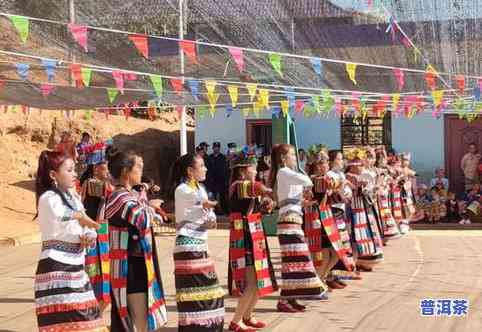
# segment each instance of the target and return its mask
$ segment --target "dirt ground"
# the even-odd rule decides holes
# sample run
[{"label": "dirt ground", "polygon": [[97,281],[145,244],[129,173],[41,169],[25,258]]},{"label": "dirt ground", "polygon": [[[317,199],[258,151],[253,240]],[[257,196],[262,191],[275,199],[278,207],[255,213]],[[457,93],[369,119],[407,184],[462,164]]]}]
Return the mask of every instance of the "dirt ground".
[{"label": "dirt ground", "polygon": [[[139,153],[144,157],[145,165],[145,174],[155,180],[161,187],[165,187],[169,168],[173,161],[179,155],[179,125],[176,113],[164,113],[155,121],[133,118],[126,119],[122,116],[110,115],[108,119],[102,113],[93,113],[92,119],[86,119],[86,111],[75,111],[69,119],[65,112],[55,111],[41,111],[33,109],[25,115],[20,108],[14,109],[10,107],[6,113],[2,110],[0,115],[0,237],[22,236],[22,232],[28,233],[37,228],[36,222],[32,221],[35,213],[34,177],[37,167],[38,156],[42,150],[46,148],[52,132],[52,123],[56,121],[56,138],[63,130],[70,130],[77,141],[83,131],[90,133],[96,141],[113,137],[114,145],[122,149],[131,149]],[[188,138],[189,146],[193,146],[193,128],[189,127]]]}]

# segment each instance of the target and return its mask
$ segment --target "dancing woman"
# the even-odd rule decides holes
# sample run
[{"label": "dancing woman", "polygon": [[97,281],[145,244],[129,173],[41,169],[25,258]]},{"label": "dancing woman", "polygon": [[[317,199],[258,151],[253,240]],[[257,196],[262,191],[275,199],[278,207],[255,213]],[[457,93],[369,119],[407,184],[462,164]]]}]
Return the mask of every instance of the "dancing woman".
[{"label": "dancing woman", "polygon": [[147,201],[146,197],[133,189],[133,187],[140,184],[143,171],[143,161],[141,157],[131,152],[117,152],[110,157],[108,166],[116,189],[110,196],[107,202],[105,216],[109,224],[109,239],[111,266],[112,293],[111,327],[112,331],[127,332],[134,331],[141,332],[157,330],[167,322],[167,315],[161,277],[159,269],[156,247],[151,229],[151,225],[155,217],[155,209],[160,207],[160,200]]},{"label": "dancing woman", "polygon": [[307,196],[306,205],[312,205],[311,198],[311,188],[313,184],[309,177],[296,171],[297,167],[297,161],[294,147],[287,144],[281,144],[273,146],[272,155],[272,167],[270,177],[270,183],[277,196],[279,208],[278,233],[282,259],[280,294],[280,299],[277,306],[279,312],[289,312],[304,311],[306,307],[298,303],[297,299],[323,299],[326,288],[317,275],[314,267],[302,227],[303,221],[303,205]]},{"label": "dancing woman", "polygon": [[224,290],[220,287],[213,260],[209,257],[207,240],[208,236],[208,228],[216,228],[216,217],[213,210],[217,203],[208,199],[208,195],[203,185],[198,182],[205,181],[207,170],[201,155],[185,154],[175,162],[173,176],[176,187],[175,192],[175,207],[177,236],[175,241],[174,254],[176,298],[179,319],[178,323],[180,332],[221,332],[223,328],[225,310],[224,309]]},{"label": "dancing woman", "polygon": [[74,162],[72,158],[60,152],[43,151],[40,155],[36,181],[36,191],[38,218],[42,237],[42,248],[36,272],[34,285],[35,291],[35,305],[39,332],[62,331],[90,331],[94,332],[107,331],[101,316],[101,312],[93,291],[89,278],[84,269],[85,255],[84,248],[94,244],[99,225],[86,215],[80,199],[74,191],[76,175]]},{"label": "dancing woman", "polygon": [[229,329],[236,332],[256,331],[250,328],[265,328],[266,324],[255,319],[252,314],[258,299],[276,291],[277,287],[274,271],[270,258],[268,243],[262,226],[262,213],[269,213],[273,206],[273,202],[269,196],[273,191],[266,187],[260,182],[255,181],[257,173],[256,169],[257,165],[256,157],[240,152],[238,156],[232,160],[232,178],[229,192],[231,213],[230,217],[231,223],[228,286],[231,295],[240,296],[236,310]]}]

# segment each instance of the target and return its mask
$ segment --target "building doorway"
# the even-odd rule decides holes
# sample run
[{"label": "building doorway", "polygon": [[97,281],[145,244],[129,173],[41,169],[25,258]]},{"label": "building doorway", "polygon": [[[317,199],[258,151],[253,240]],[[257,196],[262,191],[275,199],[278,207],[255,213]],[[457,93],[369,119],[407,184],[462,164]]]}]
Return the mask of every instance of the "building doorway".
[{"label": "building doorway", "polygon": [[246,120],[246,144],[254,143],[258,146],[264,146],[264,153],[269,154],[271,150],[272,146],[272,120]]}]

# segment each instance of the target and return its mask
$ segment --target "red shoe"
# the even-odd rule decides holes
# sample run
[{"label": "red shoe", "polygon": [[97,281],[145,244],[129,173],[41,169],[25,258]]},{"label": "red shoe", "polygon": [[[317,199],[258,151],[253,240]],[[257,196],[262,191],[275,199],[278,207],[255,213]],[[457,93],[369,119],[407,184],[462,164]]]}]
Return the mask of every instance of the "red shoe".
[{"label": "red shoe", "polygon": [[334,281],[327,281],[326,284],[327,284],[329,288],[334,289],[341,289],[345,288],[345,287],[341,285]]},{"label": "red shoe", "polygon": [[290,300],[292,301],[288,301],[289,305],[290,305],[296,310],[300,312],[304,312],[306,310],[306,306],[300,304],[295,301],[297,300]]},{"label": "red shoe", "polygon": [[300,312],[294,308],[294,307],[287,303],[284,303],[278,302],[277,307],[278,312],[293,313],[295,313]]},{"label": "red shoe", "polygon": [[233,322],[231,322],[229,326],[228,331],[239,332],[256,332],[256,330],[254,329],[248,328],[244,328],[240,326],[240,325]]},{"label": "red shoe", "polygon": [[252,318],[248,319],[243,319],[243,323],[247,326],[259,329],[265,328],[268,325],[265,323],[260,321],[256,321],[256,323],[253,322]]}]

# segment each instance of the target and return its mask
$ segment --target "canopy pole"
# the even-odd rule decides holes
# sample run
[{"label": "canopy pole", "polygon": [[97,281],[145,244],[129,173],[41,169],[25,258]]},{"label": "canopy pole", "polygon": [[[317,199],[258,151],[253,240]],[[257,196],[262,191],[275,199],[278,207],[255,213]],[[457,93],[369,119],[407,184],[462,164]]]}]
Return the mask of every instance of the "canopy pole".
[{"label": "canopy pole", "polygon": [[[182,105],[182,110],[180,114],[180,156],[187,154],[187,130],[186,105]],[[179,0],[179,39],[184,39],[184,8],[185,4],[184,0]],[[182,82],[184,85],[185,63],[184,54],[181,48],[179,46],[180,66],[180,73],[182,77]]]}]

